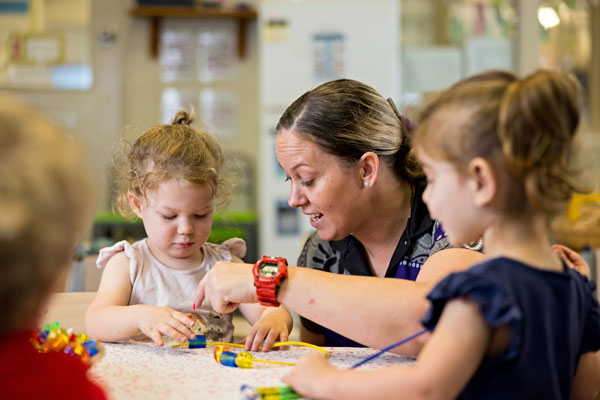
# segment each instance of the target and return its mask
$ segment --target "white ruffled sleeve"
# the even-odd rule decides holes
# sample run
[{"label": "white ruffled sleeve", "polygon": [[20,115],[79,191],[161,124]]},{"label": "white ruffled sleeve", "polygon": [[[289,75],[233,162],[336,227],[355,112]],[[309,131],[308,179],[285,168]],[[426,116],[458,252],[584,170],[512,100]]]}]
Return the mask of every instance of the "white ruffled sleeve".
[{"label": "white ruffled sleeve", "polygon": [[113,246],[104,248],[99,251],[99,254],[96,262],[97,268],[103,268],[116,253],[125,252],[129,259],[131,264],[136,264],[136,260],[137,258],[135,254],[136,250],[128,241],[124,240],[114,244]]},{"label": "white ruffled sleeve", "polygon": [[219,252],[221,256],[224,261],[232,261],[232,255],[237,257],[241,259],[246,255],[247,249],[245,241],[239,238],[232,238],[225,241],[219,245]]}]

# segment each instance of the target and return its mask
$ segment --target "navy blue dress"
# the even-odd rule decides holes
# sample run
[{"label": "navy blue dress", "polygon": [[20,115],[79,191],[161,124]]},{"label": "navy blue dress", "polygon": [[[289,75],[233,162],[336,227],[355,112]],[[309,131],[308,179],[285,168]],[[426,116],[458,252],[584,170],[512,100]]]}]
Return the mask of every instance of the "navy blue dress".
[{"label": "navy blue dress", "polygon": [[466,271],[452,274],[437,284],[427,297],[433,303],[422,322],[428,329],[434,329],[447,302],[453,299],[463,297],[478,304],[487,323],[494,328],[506,325],[510,327],[511,337],[509,347],[504,353],[484,358],[483,362],[458,398],[463,399],[570,399],[572,380],[581,354],[598,350],[600,346],[600,311],[594,292],[594,284],[574,270],[567,268],[563,273],[540,270],[508,258],[497,258],[477,265]]}]

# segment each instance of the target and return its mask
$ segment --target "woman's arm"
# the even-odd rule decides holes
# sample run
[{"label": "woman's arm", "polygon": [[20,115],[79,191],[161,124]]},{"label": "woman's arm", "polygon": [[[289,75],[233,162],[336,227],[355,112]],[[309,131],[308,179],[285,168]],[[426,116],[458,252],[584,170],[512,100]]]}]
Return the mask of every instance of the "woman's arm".
[{"label": "woman's arm", "polygon": [[194,336],[186,326],[194,326],[194,321],[184,314],[166,307],[160,307],[148,305],[128,305],[132,288],[129,276],[129,260],[124,253],[118,253],[109,261],[103,273],[97,294],[86,312],[85,319],[86,331],[88,335],[98,340],[110,342],[128,339],[141,331],[152,339],[158,345],[163,345],[162,334],[165,334],[178,340],[183,341]]},{"label": "woman's arm", "polygon": [[[420,320],[426,311],[428,304],[426,296],[435,282],[414,282],[406,280],[359,276],[340,275],[299,267],[288,267],[289,276],[280,287],[278,299],[287,309],[369,347],[382,348],[422,330]],[[243,302],[257,302],[252,273],[251,266],[231,263],[218,263],[201,282],[197,291],[196,304],[204,298],[219,312],[229,312]],[[444,267],[444,274],[450,271],[462,270],[481,260],[482,255],[474,251],[462,249],[450,249],[437,252],[422,266],[422,272],[440,267]],[[394,350],[398,353],[412,355],[418,354],[424,340],[410,342]],[[431,273],[431,280],[437,280],[442,274]]]}]

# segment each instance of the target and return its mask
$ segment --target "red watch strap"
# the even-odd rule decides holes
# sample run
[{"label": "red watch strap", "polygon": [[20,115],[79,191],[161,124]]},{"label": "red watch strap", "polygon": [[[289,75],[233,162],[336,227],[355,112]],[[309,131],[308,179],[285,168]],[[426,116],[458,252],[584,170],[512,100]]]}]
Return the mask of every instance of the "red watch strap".
[{"label": "red watch strap", "polygon": [[263,281],[260,286],[255,285],[256,287],[257,295],[259,302],[261,305],[278,307],[280,304],[277,300],[277,287],[278,285],[274,282],[265,282]]}]

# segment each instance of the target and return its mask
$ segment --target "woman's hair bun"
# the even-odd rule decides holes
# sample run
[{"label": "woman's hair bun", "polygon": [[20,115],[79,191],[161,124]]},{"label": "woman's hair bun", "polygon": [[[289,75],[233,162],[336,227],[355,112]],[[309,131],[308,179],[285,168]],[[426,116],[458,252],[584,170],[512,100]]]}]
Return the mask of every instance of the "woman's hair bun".
[{"label": "woman's hair bun", "polygon": [[177,113],[171,122],[172,125],[185,125],[190,126],[194,119],[192,115],[187,112],[182,110]]}]

